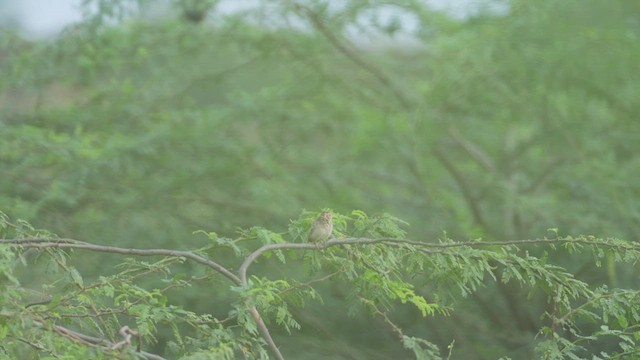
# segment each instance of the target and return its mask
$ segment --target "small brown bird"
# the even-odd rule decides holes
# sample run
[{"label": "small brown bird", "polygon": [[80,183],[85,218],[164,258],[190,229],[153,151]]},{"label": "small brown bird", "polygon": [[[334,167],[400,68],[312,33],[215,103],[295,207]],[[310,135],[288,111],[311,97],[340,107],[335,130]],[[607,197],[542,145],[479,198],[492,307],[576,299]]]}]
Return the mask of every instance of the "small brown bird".
[{"label": "small brown bird", "polygon": [[308,241],[313,243],[322,244],[326,243],[331,236],[333,228],[332,218],[332,214],[327,211],[323,211],[313,224],[311,229],[308,235]]}]

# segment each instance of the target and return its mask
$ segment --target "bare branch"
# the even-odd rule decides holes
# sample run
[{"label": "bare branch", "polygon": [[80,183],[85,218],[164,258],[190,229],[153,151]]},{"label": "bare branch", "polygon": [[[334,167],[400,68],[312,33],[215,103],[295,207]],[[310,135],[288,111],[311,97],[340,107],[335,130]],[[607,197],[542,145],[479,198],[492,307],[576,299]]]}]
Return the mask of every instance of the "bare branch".
[{"label": "bare branch", "polygon": [[257,325],[260,332],[263,337],[267,342],[271,350],[275,356],[279,360],[284,360],[283,356],[280,352],[277,346],[273,340],[268,329],[265,324],[260,314],[255,306],[250,306],[249,311]]},{"label": "bare branch", "polygon": [[159,256],[182,257],[207,266],[222,274],[236,284],[240,286],[241,282],[237,276],[221,265],[211,260],[189,251],[185,251],[164,249],[146,249],[124,248],[94,244],[70,239],[51,239],[25,238],[23,239],[9,239],[0,240],[0,244],[9,244],[18,245],[27,248],[62,248],[83,249],[98,252],[112,253],[128,255],[147,256]]}]

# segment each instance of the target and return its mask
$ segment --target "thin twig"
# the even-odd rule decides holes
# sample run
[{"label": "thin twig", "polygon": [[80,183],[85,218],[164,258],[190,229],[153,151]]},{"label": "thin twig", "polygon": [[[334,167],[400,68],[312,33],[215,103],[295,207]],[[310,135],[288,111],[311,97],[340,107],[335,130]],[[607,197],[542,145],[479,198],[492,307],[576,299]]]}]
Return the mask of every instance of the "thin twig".
[{"label": "thin twig", "polygon": [[377,307],[373,301],[360,297],[360,300],[371,307],[374,310],[375,314],[376,314],[383,318],[384,322],[388,324],[396,334],[397,334],[401,341],[404,339],[404,334],[399,326],[392,322],[386,313],[382,311]]},{"label": "thin twig", "polygon": [[324,281],[329,279],[332,277],[337,275],[343,271],[335,271],[335,272],[319,278],[311,280],[307,282],[298,284],[290,287],[281,291],[281,292],[277,294],[280,296],[296,289],[303,287],[310,287],[310,285],[316,283]]}]

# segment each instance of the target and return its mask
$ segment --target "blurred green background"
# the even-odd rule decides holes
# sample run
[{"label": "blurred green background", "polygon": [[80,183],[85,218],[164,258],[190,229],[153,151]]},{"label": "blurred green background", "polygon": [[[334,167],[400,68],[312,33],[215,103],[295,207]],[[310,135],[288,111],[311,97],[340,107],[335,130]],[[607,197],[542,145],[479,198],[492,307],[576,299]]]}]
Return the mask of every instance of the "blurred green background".
[{"label": "blurred green background", "polygon": [[[123,247],[193,249],[207,244],[206,237],[191,234],[200,229],[232,237],[238,229],[257,225],[284,232],[301,211],[329,207],[342,214],[358,208],[372,214],[387,212],[409,222],[409,239],[434,242],[444,234],[453,239],[513,240],[553,236],[547,229],[557,228],[562,235],[589,234],[635,240],[640,233],[640,122],[640,3],[636,0],[527,1],[523,0],[481,2],[463,16],[436,10],[424,1],[257,1],[253,7],[234,13],[219,13],[215,0],[163,2],[164,16],[152,16],[153,3],[142,1],[94,1],[85,2],[86,17],[52,39],[33,41],[6,27],[0,37],[0,210],[64,237]],[[466,298],[456,295],[452,316],[422,319],[410,306],[398,308],[397,319],[407,333],[434,341],[444,353],[454,339],[454,359],[530,358],[545,299],[526,300],[527,289],[489,282],[484,290]],[[320,285],[325,301],[297,311],[303,329],[290,335],[276,330],[276,341],[290,358],[380,359],[409,357],[384,323],[363,313],[348,318],[341,299],[348,284]],[[582,279],[611,286],[638,286],[637,274],[626,268],[591,269],[588,259],[577,256],[555,259]],[[190,309],[225,317],[227,306],[226,284],[210,293],[180,290],[171,300]],[[85,253],[75,260],[87,276],[112,273],[117,257]],[[301,269],[263,262],[259,271],[274,278],[303,273]]]}]

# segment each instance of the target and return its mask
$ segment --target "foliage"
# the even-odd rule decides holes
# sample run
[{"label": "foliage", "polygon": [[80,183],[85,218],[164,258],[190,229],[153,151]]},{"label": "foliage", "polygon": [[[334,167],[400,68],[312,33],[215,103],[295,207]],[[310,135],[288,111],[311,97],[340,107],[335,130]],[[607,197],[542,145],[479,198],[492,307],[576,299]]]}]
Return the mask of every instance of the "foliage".
[{"label": "foliage", "polygon": [[[191,249],[193,255],[215,260],[225,269],[235,269],[260,246],[285,246],[263,253],[246,278],[252,285],[231,284],[213,268],[178,257],[127,260],[117,255],[51,248],[16,262],[17,248],[2,247],[3,308],[24,320],[69,306],[67,314],[83,315],[116,309],[103,323],[91,317],[73,319],[69,327],[118,342],[123,323],[141,331],[144,348],[173,357],[239,356],[264,357],[268,348],[252,327],[251,303],[260,310],[285,356],[382,359],[408,355],[478,359],[513,358],[632,357],[635,344],[634,289],[638,288],[634,244],[615,239],[636,239],[640,233],[637,142],[640,24],[637,0],[561,2],[551,0],[490,2],[464,15],[439,12],[420,1],[384,2],[367,0],[329,1],[261,1],[257,7],[233,14],[223,13],[220,0],[163,1],[170,16],[158,20],[158,2],[84,0],[85,19],[50,41],[27,40],[6,31],[0,39],[0,207],[18,221],[3,218],[4,238],[70,238],[128,248]],[[316,210],[329,206],[335,210],[335,236],[365,241],[313,250],[286,246],[303,244]],[[41,301],[47,294],[66,306],[50,310],[50,304],[21,308],[18,300]],[[40,342],[38,324],[19,323],[27,331],[18,338]],[[68,341],[52,335],[46,348],[62,352]],[[79,345],[67,351],[93,352],[85,357],[110,355]],[[372,242],[382,238],[412,239],[416,242]],[[518,243],[514,239],[540,239],[539,243]],[[215,296],[203,296],[203,289],[216,289]],[[595,234],[573,239],[566,234]]]},{"label": "foliage", "polygon": [[[458,288],[462,297],[478,293],[488,277],[492,282],[515,283],[545,297],[548,307],[540,315],[544,324],[537,333],[536,357],[549,359],[582,358],[589,353],[585,344],[607,343],[608,338],[618,338],[619,348],[599,353],[604,359],[640,354],[634,335],[640,315],[640,290],[593,288],[559,266],[531,255],[526,248],[538,246],[592,253],[595,262],[603,258],[612,258],[619,262],[634,263],[640,259],[640,247],[622,240],[587,237],[546,239],[492,243],[477,241],[462,243],[445,239],[432,243],[407,240],[398,225],[404,223],[388,214],[371,217],[362,211],[355,211],[349,216],[343,216],[343,238],[333,240],[327,245],[271,242],[253,250],[244,246],[235,255],[241,263],[237,279],[226,285],[213,281],[213,274],[199,277],[174,272],[175,266],[189,259],[177,254],[152,262],[126,257],[112,274],[86,280],[68,260],[73,254],[62,249],[63,245],[83,251],[117,252],[113,248],[105,249],[39,232],[24,222],[15,225],[4,213],[2,217],[3,238],[16,234],[18,238],[2,241],[2,272],[6,290],[3,294],[2,325],[3,353],[12,357],[32,357],[36,354],[52,356],[90,356],[94,358],[110,358],[115,351],[125,358],[137,354],[130,341],[118,348],[118,334],[130,323],[142,344],[155,344],[160,327],[170,329],[174,338],[166,345],[174,357],[187,359],[204,358],[267,358],[267,344],[261,336],[252,309],[257,309],[268,325],[282,327],[289,334],[303,328],[291,309],[305,307],[308,301],[324,302],[315,285],[327,281],[350,284],[344,306],[353,317],[363,309],[381,318],[403,345],[421,359],[442,358],[438,346],[423,338],[407,335],[391,318],[399,304],[411,304],[421,317],[443,316],[449,319],[455,311],[455,296],[444,296],[444,291],[435,287],[418,291],[413,283],[418,274],[430,284],[448,283],[447,289]],[[228,304],[227,318],[218,318],[209,313],[196,313],[172,302],[173,290],[200,286],[206,291],[218,292],[226,287],[235,293],[235,300]],[[245,282],[243,273],[261,253],[280,252],[279,258],[287,267],[293,262],[319,262],[301,279],[291,274],[275,279],[253,275]],[[39,290],[21,285],[19,266],[29,266],[29,274],[51,268],[56,275]],[[300,218],[292,222],[293,233],[299,233],[315,214],[304,211]],[[152,277],[163,287],[147,288],[140,286],[141,280]],[[250,229],[241,232],[236,244],[249,233],[261,234],[268,231]],[[214,254],[209,261],[216,261],[214,248],[221,246],[213,243],[205,252]],[[317,258],[298,256],[300,251],[317,253]],[[44,252],[33,260],[26,249]],[[77,331],[94,333],[100,336],[78,335]],[[600,324],[594,331],[584,323]],[[158,256],[152,251],[135,255]],[[370,238],[386,230],[389,235]],[[286,257],[280,249],[290,249]]]}]

